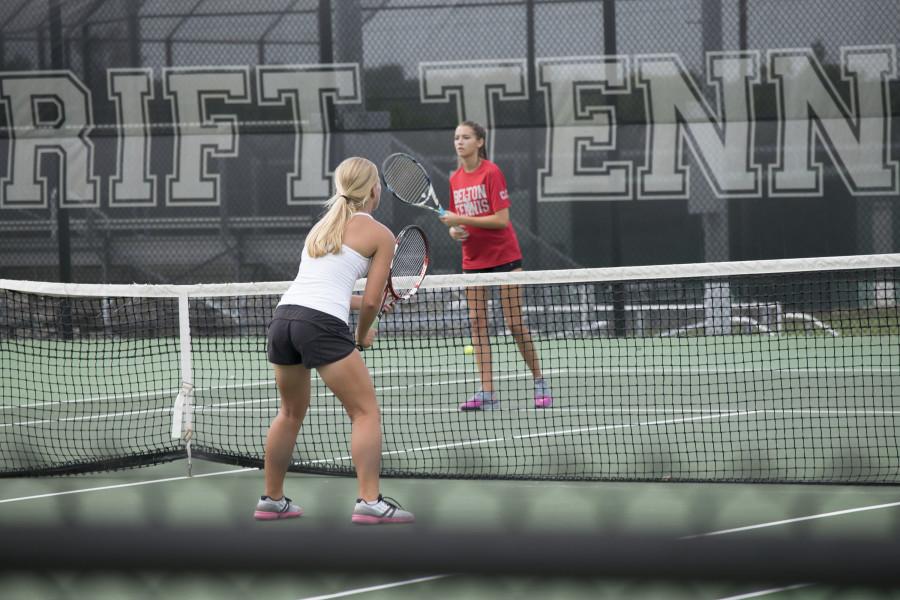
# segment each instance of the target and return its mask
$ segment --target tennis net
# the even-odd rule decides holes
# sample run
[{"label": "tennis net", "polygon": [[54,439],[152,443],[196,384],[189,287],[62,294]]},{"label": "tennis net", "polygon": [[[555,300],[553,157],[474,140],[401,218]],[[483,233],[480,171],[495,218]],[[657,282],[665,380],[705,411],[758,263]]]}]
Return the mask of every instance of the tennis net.
[{"label": "tennis net", "polygon": [[[375,346],[364,353],[379,396],[383,421],[383,475],[412,477],[847,483],[900,483],[900,309],[897,302],[900,254],[809,259],[428,277],[417,295],[382,320]],[[266,326],[287,283],[175,286],[86,286],[0,280],[0,475],[20,476],[114,469],[195,457],[247,466],[262,466],[265,433],[280,404],[265,350]],[[291,470],[352,475],[349,447],[350,423],[339,403],[314,374],[311,407],[298,439]],[[463,412],[456,408],[481,386],[476,352],[463,351],[471,343],[468,298],[484,288],[495,388],[501,410]],[[551,407],[535,407],[533,374],[524,361],[511,305],[521,312],[554,400]]]}]

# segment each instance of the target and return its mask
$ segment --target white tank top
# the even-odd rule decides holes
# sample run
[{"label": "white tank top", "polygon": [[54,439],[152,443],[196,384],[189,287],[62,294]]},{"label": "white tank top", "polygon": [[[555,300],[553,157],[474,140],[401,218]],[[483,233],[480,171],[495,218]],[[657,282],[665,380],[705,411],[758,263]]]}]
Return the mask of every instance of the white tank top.
[{"label": "white tank top", "polygon": [[[334,316],[349,324],[350,298],[356,281],[367,275],[371,259],[363,256],[344,243],[339,254],[329,254],[316,258],[309,257],[305,243],[297,276],[277,305],[295,305],[308,307]],[[372,218],[368,213],[356,213],[365,215]]]}]

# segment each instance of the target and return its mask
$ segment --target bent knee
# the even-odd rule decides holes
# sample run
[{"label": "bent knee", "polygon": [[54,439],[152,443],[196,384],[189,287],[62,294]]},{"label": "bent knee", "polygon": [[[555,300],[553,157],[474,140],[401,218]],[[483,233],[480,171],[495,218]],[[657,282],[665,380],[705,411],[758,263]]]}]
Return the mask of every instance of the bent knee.
[{"label": "bent knee", "polygon": [[470,328],[473,335],[487,336],[488,332],[488,321],[485,319],[471,319],[470,322]]},{"label": "bent knee", "polygon": [[380,408],[374,398],[370,402],[366,402],[349,406],[345,405],[345,409],[352,422],[362,419],[375,419],[380,420],[381,416]]},{"label": "bent knee", "polygon": [[523,341],[530,339],[530,334],[527,328],[521,325],[510,327],[510,331],[514,338],[518,341],[522,340]]},{"label": "bent knee", "polygon": [[279,410],[279,414],[282,418],[293,421],[302,421],[306,411],[295,407],[290,407],[282,406]]}]

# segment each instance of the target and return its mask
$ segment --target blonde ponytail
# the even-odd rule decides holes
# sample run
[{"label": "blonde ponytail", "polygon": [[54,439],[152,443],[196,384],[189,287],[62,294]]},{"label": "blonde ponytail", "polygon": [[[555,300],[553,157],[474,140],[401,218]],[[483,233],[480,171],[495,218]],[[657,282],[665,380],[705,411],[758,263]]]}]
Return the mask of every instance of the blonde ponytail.
[{"label": "blonde ponytail", "polygon": [[315,258],[329,254],[340,254],[345,230],[351,217],[366,206],[378,181],[377,167],[369,160],[358,157],[345,159],[335,170],[334,177],[336,192],[325,204],[327,212],[315,225],[308,234],[305,245],[309,256]]}]

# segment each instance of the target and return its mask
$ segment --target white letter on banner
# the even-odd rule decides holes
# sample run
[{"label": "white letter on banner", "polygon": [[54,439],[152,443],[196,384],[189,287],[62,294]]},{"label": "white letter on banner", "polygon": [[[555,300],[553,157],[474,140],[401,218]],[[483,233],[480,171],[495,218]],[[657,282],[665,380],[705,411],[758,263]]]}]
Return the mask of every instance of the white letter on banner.
[{"label": "white letter on banner", "polygon": [[488,145],[485,149],[489,157],[493,156],[495,136],[491,135],[495,123],[493,99],[506,100],[524,100],[528,98],[528,88],[526,64],[524,60],[484,60],[478,61],[427,62],[419,63],[420,99],[422,103],[446,103],[455,97],[457,106],[457,116],[459,121],[469,120],[477,122],[486,128]]},{"label": "white letter on banner", "polygon": [[209,157],[236,157],[238,153],[238,118],[232,114],[210,114],[207,101],[214,99],[227,103],[246,103],[250,101],[249,72],[247,67],[226,67],[220,68],[204,67],[164,68],[163,75],[164,95],[172,101],[175,138],[173,156],[174,173],[166,176],[167,186],[167,205],[192,206],[217,206],[219,202],[219,173],[209,174]]},{"label": "white letter on banner", "polygon": [[630,160],[609,160],[598,166],[585,166],[585,153],[590,152],[611,152],[616,148],[616,108],[596,100],[589,102],[589,95],[601,93],[607,95],[630,93],[629,61],[625,56],[582,57],[542,59],[535,61],[539,88],[544,93],[547,121],[545,167],[538,170],[538,201],[625,200],[632,198],[631,187],[633,164]]},{"label": "white letter on banner", "polygon": [[697,163],[717,197],[760,197],[762,192],[761,169],[753,160],[755,140],[755,118],[753,102],[753,84],[759,82],[759,53],[754,51],[737,52],[707,52],[707,83],[716,90],[716,109],[710,106],[678,55],[642,55],[635,58],[636,86],[644,89],[648,126],[646,143],[648,166],[639,168],[638,198],[688,198],[690,170],[685,161],[684,145],[689,146]]},{"label": "white letter on banner", "polygon": [[[0,102],[4,104],[10,139],[7,174],[0,187],[0,208],[44,208],[48,206],[47,177],[40,175],[41,156],[54,153],[59,157],[60,205],[65,208],[100,205],[97,190],[99,178],[93,174],[94,145],[88,137],[93,128],[93,120],[90,90],[69,71],[5,73],[0,78]],[[54,118],[45,120],[45,112],[52,113]]]},{"label": "white letter on banner", "polygon": [[806,196],[823,194],[822,163],[816,159],[816,138],[828,153],[843,181],[853,195],[878,195],[898,193],[898,162],[890,160],[890,121],[891,115],[889,80],[897,79],[896,53],[894,46],[850,47],[841,49],[842,78],[847,84],[848,107],[816,56],[808,49],[772,50],[768,53],[769,81],[776,84],[779,119],[777,163],[771,167],[770,192],[771,196]]},{"label": "white letter on banner", "polygon": [[288,205],[317,205],[330,194],[329,145],[329,121],[327,112],[328,98],[335,104],[361,103],[359,65],[354,63],[345,64],[269,66],[258,66],[257,74],[260,105],[288,105],[291,110],[293,125],[295,131],[294,170],[287,175]]},{"label": "white letter on banner", "polygon": [[107,73],[108,96],[115,103],[117,119],[120,125],[117,150],[116,173],[110,180],[109,206],[113,207],[136,206],[156,206],[156,178],[150,172],[150,124],[149,103],[154,97],[152,70],[148,68],[135,69],[121,68],[110,68]]}]

